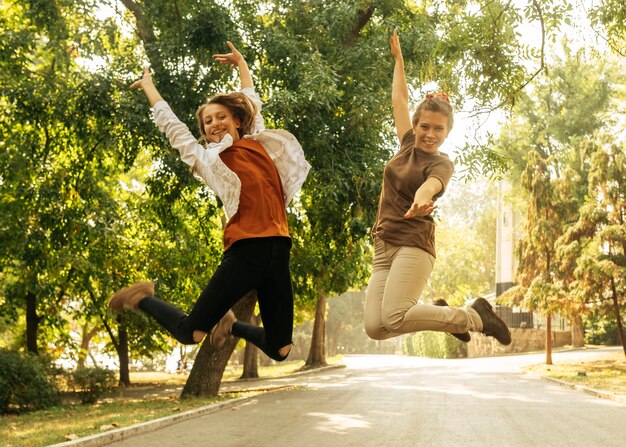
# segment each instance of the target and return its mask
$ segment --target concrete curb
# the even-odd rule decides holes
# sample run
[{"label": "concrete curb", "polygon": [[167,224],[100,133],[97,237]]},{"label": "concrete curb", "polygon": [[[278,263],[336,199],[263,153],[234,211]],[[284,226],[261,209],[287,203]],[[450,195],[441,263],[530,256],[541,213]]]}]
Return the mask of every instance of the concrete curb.
[{"label": "concrete curb", "polygon": [[560,385],[564,387],[588,394],[601,398],[618,402],[626,405],[626,396],[619,395],[601,390],[599,390],[576,384],[575,384],[562,380],[544,376],[536,373],[527,372],[527,374],[533,377],[552,382]]},{"label": "concrete curb", "polygon": [[[54,444],[47,447],[100,447],[138,435],[172,425],[190,419],[228,409],[253,399],[262,394],[293,389],[301,384],[278,385],[273,388],[266,387],[259,390],[243,387],[239,390],[229,390],[224,392],[227,394],[239,391],[246,392],[260,392],[256,395],[231,399],[227,401],[213,404],[176,414],[133,425],[96,434],[74,440]],[[297,372],[289,375],[271,379],[254,379],[241,381],[242,384],[265,380],[282,379],[335,369],[345,368],[345,365],[329,365],[329,366]],[[224,382],[224,384],[231,384],[234,382]]]}]

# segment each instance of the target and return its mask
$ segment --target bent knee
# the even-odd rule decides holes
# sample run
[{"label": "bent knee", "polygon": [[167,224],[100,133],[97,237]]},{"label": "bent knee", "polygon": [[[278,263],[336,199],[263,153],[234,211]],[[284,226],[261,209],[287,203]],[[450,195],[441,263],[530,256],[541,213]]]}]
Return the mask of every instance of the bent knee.
[{"label": "bent knee", "polygon": [[385,328],[379,325],[367,324],[364,325],[364,326],[366,334],[372,339],[377,340],[382,340],[386,338],[387,330],[386,332]]},{"label": "bent knee", "polygon": [[391,314],[387,315],[383,315],[382,320],[382,324],[387,331],[394,332],[400,328],[404,321],[404,314]]}]

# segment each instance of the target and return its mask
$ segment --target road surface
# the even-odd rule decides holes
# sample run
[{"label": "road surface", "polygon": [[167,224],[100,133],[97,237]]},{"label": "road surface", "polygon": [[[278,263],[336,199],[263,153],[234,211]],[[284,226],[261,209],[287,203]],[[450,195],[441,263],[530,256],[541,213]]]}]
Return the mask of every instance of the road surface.
[{"label": "road surface", "polygon": [[[322,446],[458,447],[601,446],[626,446],[626,404],[578,392],[526,374],[519,368],[524,365],[543,362],[543,354],[492,358],[445,360],[392,356],[350,356],[345,358],[346,368],[333,370],[299,379],[304,387],[262,395],[231,408],[110,444],[114,447],[147,446],[171,447],[200,446],[241,447]],[[582,355],[594,356],[595,351],[555,353],[554,360],[578,359]]]}]

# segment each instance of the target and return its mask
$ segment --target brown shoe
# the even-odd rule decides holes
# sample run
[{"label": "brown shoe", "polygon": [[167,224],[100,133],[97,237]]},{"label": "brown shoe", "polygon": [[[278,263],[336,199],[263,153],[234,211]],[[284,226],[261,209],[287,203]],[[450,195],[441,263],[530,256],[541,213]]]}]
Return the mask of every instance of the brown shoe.
[{"label": "brown shoe", "polygon": [[115,311],[130,310],[137,310],[140,301],[146,297],[154,295],[154,282],[138,282],[128,287],[121,289],[114,294],[109,301],[109,308]]},{"label": "brown shoe", "polygon": [[237,320],[235,315],[233,311],[229,310],[222,318],[212,329],[210,335],[210,343],[217,349],[221,349],[224,345],[228,336],[230,335],[233,323]]},{"label": "brown shoe", "polygon": [[512,340],[510,331],[503,320],[497,316],[489,302],[483,298],[477,298],[471,306],[477,312],[483,323],[483,328],[480,332],[488,336],[492,336],[499,342],[504,345],[509,345]]},{"label": "brown shoe", "polygon": [[[471,340],[471,336],[468,331],[463,333],[448,333],[451,335],[455,337],[461,341],[465,343],[467,343]],[[448,305],[447,301],[441,298],[434,301],[433,304],[437,306],[448,306]]]}]

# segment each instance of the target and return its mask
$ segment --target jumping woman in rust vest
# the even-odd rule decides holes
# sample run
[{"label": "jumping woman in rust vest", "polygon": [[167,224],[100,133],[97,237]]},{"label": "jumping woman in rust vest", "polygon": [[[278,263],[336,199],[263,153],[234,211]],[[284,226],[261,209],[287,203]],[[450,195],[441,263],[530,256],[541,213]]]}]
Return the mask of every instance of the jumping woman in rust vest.
[{"label": "jumping woman in rust vest", "polygon": [[[220,198],[229,219],[224,231],[224,251],[221,263],[188,314],[174,306],[154,296],[154,284],[150,282],[137,283],[114,294],[109,303],[110,308],[120,311],[124,309],[140,310],[153,317],[182,344],[197,344],[209,333],[211,343],[217,348],[222,347],[229,334],[251,341],[272,359],[282,362],[287,356],[292,346],[293,298],[289,265],[291,242],[285,208],[301,187],[310,169],[300,145],[293,135],[284,130],[266,130],[260,113],[261,102],[253,87],[253,81],[245,60],[232,43],[228,42],[231,53],[214,55],[216,61],[238,67],[242,91],[214,96],[199,108],[196,113],[202,144],[198,143],[189,130],[175,115],[156,89],[148,69],[144,69],[143,78],[130,86],[143,90],[153,110],[155,123],[167,136],[171,145],[179,151],[182,159]],[[231,309],[232,305],[252,289],[256,289],[263,327],[238,322]]]},{"label": "jumping woman in rust vest", "polygon": [[392,98],[395,126],[400,144],[400,149],[385,166],[382,189],[376,221],[373,230],[375,250],[373,268],[366,295],[365,314],[365,330],[371,338],[381,340],[407,333],[429,330],[447,332],[466,342],[470,340],[469,331],[477,331],[494,337],[505,346],[511,342],[510,331],[485,299],[479,298],[466,308],[449,307],[442,298],[433,305],[418,302],[434,266],[435,258],[435,224],[431,214],[436,208],[435,201],[442,196],[453,173],[454,167],[448,156],[438,151],[453,126],[453,110],[446,94],[429,94],[418,106],[411,120],[408,103],[409,96],[399,38],[395,30],[390,40],[391,53],[395,61],[392,89]]}]

